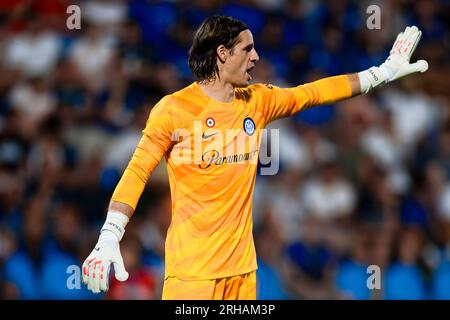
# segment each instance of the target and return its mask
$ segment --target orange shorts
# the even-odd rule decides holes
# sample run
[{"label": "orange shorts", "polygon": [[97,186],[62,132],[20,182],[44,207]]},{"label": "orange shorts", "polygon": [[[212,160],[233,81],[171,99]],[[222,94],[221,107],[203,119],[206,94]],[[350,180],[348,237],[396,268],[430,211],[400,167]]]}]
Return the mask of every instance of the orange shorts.
[{"label": "orange shorts", "polygon": [[245,274],[225,278],[206,280],[185,281],[175,277],[167,277],[164,282],[162,297],[163,300],[256,300],[256,270]]}]

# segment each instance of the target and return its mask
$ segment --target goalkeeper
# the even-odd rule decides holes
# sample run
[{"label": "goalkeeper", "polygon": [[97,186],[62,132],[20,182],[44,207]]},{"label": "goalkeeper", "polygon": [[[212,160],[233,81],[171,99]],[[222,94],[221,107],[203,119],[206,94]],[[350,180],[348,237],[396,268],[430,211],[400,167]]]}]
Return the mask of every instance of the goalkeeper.
[{"label": "goalkeeper", "polygon": [[[427,71],[428,65],[424,59],[410,64],[410,59],[421,37],[421,33],[416,26],[406,28],[397,38],[386,61],[382,64],[358,73],[334,76],[291,88],[281,88],[267,84],[249,84],[252,70],[259,58],[254,45],[252,34],[244,23],[229,17],[213,16],[205,20],[196,32],[189,53],[189,66],[197,80],[184,89],[164,97],[152,109],[138,145],[112,196],[105,222],[95,248],[82,265],[83,281],[94,293],[108,290],[109,265],[114,264],[115,277],[124,282],[128,276],[122,260],[119,243],[124,235],[126,226],[134,211],[146,183],[153,170],[164,156],[167,165],[172,201],[171,221],[165,244],[165,278],[162,299],[256,299],[256,256],[252,232],[252,198],[256,176],[260,133],[268,123],[314,106],[331,103],[369,92],[380,86],[413,73]],[[244,148],[229,157],[227,147],[243,136],[256,138],[255,143],[246,143]],[[227,131],[226,142],[220,149],[210,142],[223,135]],[[199,161],[175,161],[180,153],[191,155]],[[195,154],[198,138],[202,147],[201,155]],[[233,136],[227,135],[230,128]]]}]

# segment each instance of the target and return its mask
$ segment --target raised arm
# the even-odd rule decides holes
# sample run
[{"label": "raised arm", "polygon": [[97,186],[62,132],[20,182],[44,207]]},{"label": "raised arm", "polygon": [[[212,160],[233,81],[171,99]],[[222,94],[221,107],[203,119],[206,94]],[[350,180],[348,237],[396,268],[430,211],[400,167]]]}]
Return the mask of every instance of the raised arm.
[{"label": "raised arm", "polygon": [[267,122],[280,118],[289,116],[295,113],[312,107],[335,102],[353,97],[358,95],[367,93],[375,88],[416,72],[425,72],[428,68],[428,63],[424,60],[420,60],[414,63],[410,63],[410,59],[419,42],[421,36],[421,32],[416,26],[411,27],[407,27],[404,32],[399,34],[394,44],[386,61],[378,67],[375,66],[358,73],[328,77],[309,83],[290,88],[280,88],[273,86],[262,87],[262,97],[261,102],[265,109],[265,113],[267,118]]}]

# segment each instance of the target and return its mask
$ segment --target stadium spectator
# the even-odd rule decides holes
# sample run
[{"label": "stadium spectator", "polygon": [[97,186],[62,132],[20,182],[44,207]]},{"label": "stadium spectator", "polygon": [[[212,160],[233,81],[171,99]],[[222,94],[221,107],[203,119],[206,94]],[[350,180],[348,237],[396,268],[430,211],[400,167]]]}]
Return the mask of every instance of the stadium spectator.
[{"label": "stadium spectator", "polygon": [[46,28],[42,21],[39,17],[35,16],[28,23],[27,31],[11,37],[5,49],[5,55],[3,64],[9,68],[19,69],[26,77],[44,77],[51,73],[55,67],[61,53],[62,45],[60,35]]},{"label": "stadium spectator", "polygon": [[421,266],[421,254],[423,246],[423,235],[420,229],[410,227],[402,230],[397,246],[397,259],[389,267],[386,273],[385,286],[385,299],[405,299],[412,300],[427,299],[427,290],[425,278]]}]

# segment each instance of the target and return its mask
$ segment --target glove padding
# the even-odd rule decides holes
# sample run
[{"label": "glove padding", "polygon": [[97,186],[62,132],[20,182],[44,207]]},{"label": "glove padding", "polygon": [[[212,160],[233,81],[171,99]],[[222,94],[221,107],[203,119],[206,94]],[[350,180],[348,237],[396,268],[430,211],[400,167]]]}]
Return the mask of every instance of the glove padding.
[{"label": "glove padding", "polygon": [[380,70],[385,77],[387,82],[391,82],[409,74],[417,72],[425,72],[428,68],[428,63],[424,60],[420,60],[414,63],[409,63],[410,59],[416,48],[420,40],[422,32],[415,26],[407,27],[404,32],[402,32],[398,35],[390,52],[390,54],[386,61],[380,66]]},{"label": "glove padding", "polygon": [[420,60],[414,63],[409,63],[410,59],[416,48],[420,40],[422,32],[415,26],[408,27],[397,36],[389,56],[383,64],[378,67],[372,67],[359,73],[361,89],[361,93],[364,94],[368,92],[372,89],[389,82],[393,81],[410,74],[417,72],[425,72],[428,68],[428,63],[424,60]]},{"label": "glove padding", "polygon": [[109,241],[99,241],[91,253],[84,262],[82,267],[83,281],[93,293],[98,293],[102,291],[106,292],[109,288],[109,272],[111,263],[114,263],[115,278],[120,281],[126,281],[129,275],[124,266],[123,259],[121,255],[119,242],[113,243]]}]

